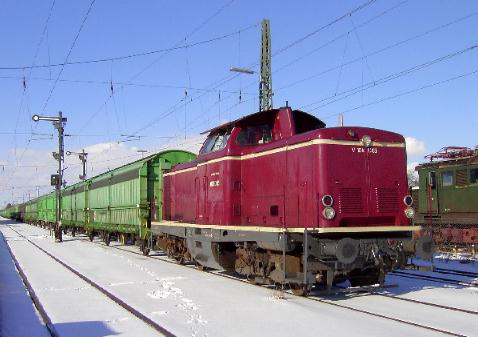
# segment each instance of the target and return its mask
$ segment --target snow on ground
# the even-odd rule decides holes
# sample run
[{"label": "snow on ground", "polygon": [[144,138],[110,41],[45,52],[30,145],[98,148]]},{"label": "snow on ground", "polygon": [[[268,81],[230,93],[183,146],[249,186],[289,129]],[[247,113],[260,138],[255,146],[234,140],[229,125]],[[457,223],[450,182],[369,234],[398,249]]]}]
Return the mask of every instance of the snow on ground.
[{"label": "snow on ground", "polygon": [[435,254],[432,262],[415,258],[412,261],[412,263],[418,266],[430,266],[432,265],[437,268],[449,269],[454,270],[461,271],[478,272],[478,261],[476,257],[472,257],[471,254],[466,254],[460,253],[456,254],[450,253],[438,253]]},{"label": "snow on ground", "polygon": [[[440,334],[422,328],[372,316],[304,298],[287,295],[281,300],[275,291],[222,277],[164,261],[162,254],[149,258],[99,243],[92,243],[83,237],[65,237],[65,242],[58,244],[45,235],[49,233],[41,228],[15,223],[11,226],[51,253],[98,283],[135,308],[178,336],[364,336],[435,336]],[[27,266],[40,299],[45,301],[54,322],[81,322],[98,321],[113,331],[99,331],[95,336],[106,336],[126,332],[136,336],[141,335],[140,327],[130,324],[133,319],[106,319],[104,309],[99,309],[107,299],[87,294],[93,290],[83,286],[59,270],[58,265],[33,246],[22,240],[5,224],[0,227],[21,264]],[[478,325],[475,315],[463,313],[371,295],[349,296],[327,298],[331,302],[377,313],[470,336],[477,335]],[[478,288],[450,286],[418,280],[401,279],[395,276],[389,276],[387,282],[400,284],[398,288],[386,289],[386,293],[478,311]],[[86,306],[85,302],[92,301],[93,305]],[[42,270],[42,273],[34,273],[36,269]],[[120,247],[126,250],[136,247]],[[77,306],[74,311],[71,302]]]},{"label": "snow on ground", "polygon": [[40,317],[33,304],[27,290],[20,277],[3,239],[3,234],[0,232],[0,336],[9,336],[13,337],[22,336],[34,336],[45,337],[49,336],[49,332],[43,324]]}]

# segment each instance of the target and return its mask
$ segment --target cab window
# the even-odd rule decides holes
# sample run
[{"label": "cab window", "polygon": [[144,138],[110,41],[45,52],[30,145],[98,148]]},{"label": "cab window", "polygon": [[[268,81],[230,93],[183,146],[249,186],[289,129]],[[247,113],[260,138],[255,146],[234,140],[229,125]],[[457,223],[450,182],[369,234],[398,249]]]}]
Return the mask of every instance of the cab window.
[{"label": "cab window", "polygon": [[292,115],[294,120],[295,128],[295,134],[299,134],[318,129],[326,127],[325,123],[314,116],[308,114],[301,111],[295,110]]},{"label": "cab window", "polygon": [[204,154],[221,150],[225,148],[227,144],[227,142],[231,134],[231,130],[223,130],[209,135],[204,144],[200,152],[200,154]]},{"label": "cab window", "polygon": [[237,144],[242,146],[253,145],[264,144],[268,143],[272,141],[272,129],[270,125],[264,124],[266,125],[252,125],[242,128],[237,138]]},{"label": "cab window", "polygon": [[431,188],[434,189],[436,188],[436,172],[432,171],[428,173],[428,183]]},{"label": "cab window", "polygon": [[455,183],[453,181],[454,176],[452,171],[447,171],[442,173],[442,186],[444,187],[451,186]]}]

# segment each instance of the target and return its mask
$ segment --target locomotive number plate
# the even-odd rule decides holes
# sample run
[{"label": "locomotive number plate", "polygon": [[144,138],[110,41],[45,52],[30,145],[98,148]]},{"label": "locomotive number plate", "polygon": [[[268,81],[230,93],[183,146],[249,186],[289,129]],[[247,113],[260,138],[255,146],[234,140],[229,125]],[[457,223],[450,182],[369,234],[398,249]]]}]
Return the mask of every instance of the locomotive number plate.
[{"label": "locomotive number plate", "polygon": [[357,153],[365,153],[365,152],[369,153],[376,154],[378,153],[378,149],[374,147],[365,148],[361,147],[352,147],[352,152]]}]

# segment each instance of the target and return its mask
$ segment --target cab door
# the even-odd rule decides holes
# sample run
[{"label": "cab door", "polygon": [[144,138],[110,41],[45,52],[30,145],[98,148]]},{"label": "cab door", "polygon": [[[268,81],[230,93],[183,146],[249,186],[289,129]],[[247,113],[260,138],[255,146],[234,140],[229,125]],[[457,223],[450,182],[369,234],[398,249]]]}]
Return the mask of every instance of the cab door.
[{"label": "cab door", "polygon": [[208,220],[207,203],[208,179],[207,174],[207,165],[198,166],[197,173],[195,180],[196,204],[196,223],[201,224],[207,223]]},{"label": "cab door", "polygon": [[426,184],[427,191],[426,196],[427,194],[427,199],[428,213],[433,214],[438,214],[439,212],[439,200],[438,179],[438,175],[436,171],[429,171],[428,174]]}]

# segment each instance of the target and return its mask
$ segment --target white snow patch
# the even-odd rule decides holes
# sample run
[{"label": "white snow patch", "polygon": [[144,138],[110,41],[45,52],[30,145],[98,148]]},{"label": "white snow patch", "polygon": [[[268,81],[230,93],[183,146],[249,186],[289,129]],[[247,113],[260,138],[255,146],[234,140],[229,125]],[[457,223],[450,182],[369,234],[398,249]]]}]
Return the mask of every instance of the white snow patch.
[{"label": "white snow patch", "polygon": [[168,314],[168,312],[166,311],[154,311],[149,314],[154,315],[156,315],[163,316]]},{"label": "white snow patch", "polygon": [[160,280],[160,288],[159,288],[148,293],[147,295],[153,299],[162,298],[177,297],[183,294],[182,290],[180,288],[174,287],[173,287],[175,283],[171,281],[167,280]]}]

